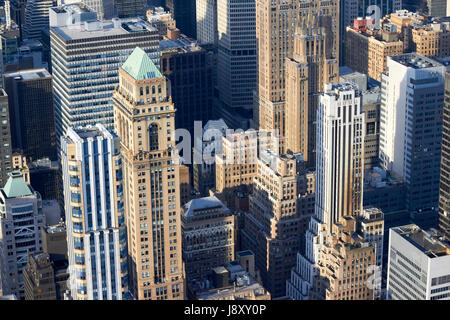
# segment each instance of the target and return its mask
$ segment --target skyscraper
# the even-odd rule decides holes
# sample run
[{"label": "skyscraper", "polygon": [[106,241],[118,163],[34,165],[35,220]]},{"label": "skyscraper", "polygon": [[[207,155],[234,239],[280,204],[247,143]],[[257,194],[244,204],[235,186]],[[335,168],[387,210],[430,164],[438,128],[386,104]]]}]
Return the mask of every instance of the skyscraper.
[{"label": "skyscraper", "polygon": [[[287,295],[294,299],[345,299],[350,300],[366,299],[371,300],[374,296],[374,288],[367,285],[371,271],[369,267],[376,265],[376,245],[366,238],[364,226],[369,222],[363,220],[372,218],[364,214],[362,206],[364,127],[364,115],[361,109],[361,95],[356,85],[347,83],[325,85],[325,92],[321,95],[317,113],[316,168],[316,187],[315,216],[311,219],[309,229],[306,234],[306,251],[304,255],[298,253],[296,267],[292,270],[291,278],[287,283]],[[351,276],[349,270],[355,270],[356,265],[360,272]]]},{"label": "skyscraper", "polygon": [[42,31],[49,28],[49,9],[57,4],[55,0],[29,0],[26,5],[25,16],[25,20],[23,28],[23,39],[31,39],[42,40]]},{"label": "skyscraper", "polygon": [[113,129],[113,118],[112,93],[118,82],[118,69],[135,47],[139,45],[150,55],[155,64],[159,65],[159,57],[158,30],[142,19],[121,20],[117,19],[100,22],[96,20],[96,14],[84,5],[77,4],[54,8],[50,12],[50,25],[55,114],[57,139],[63,135],[68,127],[84,126],[102,123],[108,129]]},{"label": "skyscraper", "polygon": [[12,162],[12,151],[11,132],[10,113],[9,109],[8,96],[4,89],[0,87],[0,113],[2,124],[0,128],[1,139],[0,143],[0,185],[4,186],[8,178],[7,174],[11,171],[13,167]]},{"label": "skyscraper", "polygon": [[124,210],[120,142],[118,136],[107,130],[103,125],[99,124],[95,127],[69,128],[66,135],[61,139],[61,152],[67,232],[70,281],[68,288],[71,292],[72,298],[76,300],[117,300],[128,299],[127,254],[126,231],[124,223],[125,215]]},{"label": "skyscraper", "polygon": [[175,147],[175,108],[172,102],[170,82],[161,73],[142,48],[136,48],[119,70],[119,84],[113,95],[115,130],[121,138],[125,202],[127,218],[130,290],[135,299],[159,300],[164,299],[184,299],[184,266],[182,261],[180,209],[180,188],[179,165],[175,162],[177,155]]},{"label": "skyscraper", "polygon": [[[297,0],[281,1],[257,0],[256,5],[256,36],[258,40],[258,59],[259,76],[257,89],[258,97],[254,111],[254,119],[259,128],[265,130],[278,129],[282,138],[286,136],[286,126],[287,116],[285,108],[285,58],[293,55],[293,41],[297,18],[306,16],[310,14],[315,15],[319,22],[319,26],[324,26],[329,37],[328,47],[333,57],[339,60],[339,8],[338,1],[314,1],[310,0],[302,2]],[[281,139],[280,148],[284,152],[284,143]]]},{"label": "skyscraper", "polygon": [[3,294],[14,294],[20,298],[24,298],[24,281],[22,271],[25,267],[27,263],[27,253],[40,252],[42,249],[40,228],[44,227],[45,223],[45,216],[42,210],[42,202],[39,193],[35,192],[30,185],[27,185],[20,172],[10,172],[8,181],[0,191],[0,244],[1,248],[0,252],[1,268],[1,278]]},{"label": "skyscraper", "polygon": [[200,44],[210,44],[217,45],[217,0],[197,0],[196,3],[196,38]]},{"label": "skyscraper", "polygon": [[25,70],[3,74],[4,88],[8,95],[10,109],[12,144],[14,148],[21,149],[25,157],[35,160],[46,157],[55,160],[56,154],[55,119],[54,115],[52,81],[52,77],[45,68]]},{"label": "skyscraper", "polygon": [[165,0],[165,4],[166,8],[170,11],[174,19],[176,20],[177,26],[181,31],[184,34],[192,38],[196,38],[197,35],[196,30],[196,0]]},{"label": "skyscraper", "polygon": [[444,101],[444,82],[445,66],[431,59],[417,54],[413,53],[387,57],[388,72],[383,74],[382,79],[380,122],[380,162],[384,168],[405,182],[407,190],[405,197],[407,207],[415,223],[424,228],[435,227],[437,223],[437,217],[439,194],[439,172],[441,156],[442,122],[442,112]]},{"label": "skyscraper", "polygon": [[318,94],[323,90],[325,83],[337,82],[339,72],[338,61],[332,54],[330,44],[330,37],[325,27],[319,25],[319,19],[313,15],[309,15],[298,19],[294,37],[294,48],[292,56],[286,58],[285,64],[286,97],[286,150],[303,154],[304,159],[312,168],[315,164],[315,125],[318,102]]},{"label": "skyscraper", "polygon": [[208,57],[208,52],[191,39],[183,35],[160,41],[160,69],[163,75],[169,79],[171,84],[172,100],[177,110],[177,115],[175,121],[175,127],[189,130],[193,138],[194,135],[194,121],[202,121],[203,125],[209,120],[214,118],[214,111],[212,107],[213,101],[213,81],[212,77],[213,67]]},{"label": "skyscraper", "polygon": [[279,298],[286,296],[286,282],[290,277],[291,270],[295,265],[297,252],[301,251],[300,231],[304,222],[303,218],[298,209],[298,198],[300,186],[299,181],[303,174],[302,170],[304,165],[300,155],[285,155],[279,156],[269,150],[263,150],[257,163],[257,173],[253,181],[253,190],[250,196],[250,205],[249,212],[244,215],[244,228],[242,232],[242,248],[252,250],[255,254],[256,269],[260,270],[263,284],[273,297]]},{"label": "skyscraper", "polygon": [[217,83],[220,100],[233,116],[236,112],[236,110],[243,109],[251,110],[253,106],[253,95],[256,88],[257,76],[257,53],[255,0],[243,0],[235,1],[225,0],[217,2],[217,20],[218,42],[217,65]]},{"label": "skyscraper", "polygon": [[450,181],[446,178],[448,174],[450,174],[450,106],[450,73],[448,70],[445,75],[445,85],[444,100],[443,113],[442,146],[442,150],[440,174],[439,208],[439,227],[444,233],[448,241],[450,241]]}]

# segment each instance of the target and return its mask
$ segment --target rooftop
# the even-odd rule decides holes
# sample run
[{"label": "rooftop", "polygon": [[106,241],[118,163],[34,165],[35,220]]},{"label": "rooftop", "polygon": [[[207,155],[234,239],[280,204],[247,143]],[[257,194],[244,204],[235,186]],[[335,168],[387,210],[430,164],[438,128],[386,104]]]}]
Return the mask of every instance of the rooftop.
[{"label": "rooftop", "polygon": [[5,194],[7,198],[14,198],[28,196],[32,195],[33,193],[32,189],[27,185],[25,181],[21,172],[15,171],[13,172],[7,173],[9,177],[3,189],[2,189]]},{"label": "rooftop", "polygon": [[94,126],[76,127],[77,128],[70,127],[67,131],[66,139],[73,143],[80,142],[85,139],[94,138],[98,136],[102,136],[106,138],[113,137],[115,136],[114,132],[108,131],[102,124],[98,124]]},{"label": "rooftop", "polygon": [[100,37],[111,36],[116,36],[140,32],[157,32],[157,29],[147,22],[139,18],[133,18],[131,19],[121,20],[118,24],[117,21],[110,20],[97,23],[101,23],[101,27],[93,30],[87,30],[85,24],[82,24],[70,26],[59,26],[51,27],[56,33],[66,41]]},{"label": "rooftop", "polygon": [[50,8],[57,13],[76,13],[81,14],[79,13],[95,12],[95,11],[80,1],[79,3],[76,3]]},{"label": "rooftop", "polygon": [[394,56],[390,56],[389,58],[405,66],[416,69],[422,69],[435,67],[442,66],[439,62],[430,58],[414,53],[406,53],[408,54],[403,54]]},{"label": "rooftop", "polygon": [[196,215],[201,214],[206,210],[211,209],[217,209],[228,210],[228,209],[218,198],[214,196],[209,196],[211,197],[206,197],[194,199],[185,204],[184,209],[185,209],[184,216],[187,217],[192,217]]},{"label": "rooftop", "polygon": [[5,78],[10,77],[20,77],[20,80],[26,80],[24,81],[30,80],[34,80],[42,78],[46,78],[51,77],[50,73],[44,68],[38,68],[40,69],[35,69],[21,70],[16,72],[6,73],[4,75]]},{"label": "rooftop", "polygon": [[144,50],[138,47],[137,46],[134,50],[124,63],[121,68],[125,71],[132,77],[136,80],[152,79],[157,78],[162,78],[164,77]]},{"label": "rooftop", "polygon": [[414,224],[407,225],[394,228],[391,229],[398,234],[410,243],[420,250],[430,258],[435,258],[450,255],[450,248],[449,243],[445,242],[444,238],[440,232],[434,229],[431,229],[427,231],[423,230]]},{"label": "rooftop", "polygon": [[181,49],[187,52],[191,52],[204,50],[198,45],[198,44],[196,40],[187,37],[183,35],[182,35],[176,40],[172,40],[168,39],[160,41],[160,50],[161,52],[174,50]]}]

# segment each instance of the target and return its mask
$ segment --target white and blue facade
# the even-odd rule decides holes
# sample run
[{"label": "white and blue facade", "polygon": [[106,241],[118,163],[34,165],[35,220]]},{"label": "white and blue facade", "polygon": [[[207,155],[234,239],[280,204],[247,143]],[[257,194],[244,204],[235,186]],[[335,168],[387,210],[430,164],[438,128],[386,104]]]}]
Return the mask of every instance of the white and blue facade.
[{"label": "white and blue facade", "polygon": [[127,256],[126,231],[124,223],[124,215],[122,175],[120,149],[120,141],[117,135],[108,131],[103,125],[99,124],[94,127],[76,128],[69,128],[65,137],[61,139],[61,151],[65,208],[66,216],[70,280],[69,288],[74,299],[89,300],[118,300],[127,299],[128,289]]}]

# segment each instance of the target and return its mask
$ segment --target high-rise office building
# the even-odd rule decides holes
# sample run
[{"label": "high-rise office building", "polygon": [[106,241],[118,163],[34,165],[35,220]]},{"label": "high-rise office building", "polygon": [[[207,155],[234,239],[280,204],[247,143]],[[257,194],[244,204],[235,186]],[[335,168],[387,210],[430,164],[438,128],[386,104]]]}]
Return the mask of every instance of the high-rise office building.
[{"label": "high-rise office building", "polygon": [[61,139],[61,152],[67,233],[68,254],[70,281],[68,287],[74,300],[117,300],[128,299],[127,252],[124,205],[120,145],[119,137],[106,129],[103,125],[99,124],[95,127],[79,127],[75,129],[69,128],[66,135]]},{"label": "high-rise office building", "polygon": [[[371,300],[374,296],[374,287],[368,286],[367,282],[373,271],[368,267],[376,265],[377,259],[376,247],[380,245],[379,239],[369,241],[366,227],[374,224],[381,233],[383,228],[377,215],[372,217],[364,212],[362,207],[364,127],[364,115],[361,109],[361,94],[356,85],[347,83],[325,85],[325,92],[321,94],[317,117],[316,187],[315,216],[311,219],[309,229],[306,234],[306,249],[304,255],[298,253],[296,267],[292,270],[291,278],[287,283],[287,295],[294,299]],[[350,270],[354,270],[357,265],[360,274],[350,276]],[[336,163],[342,164],[336,167]]]},{"label": "high-rise office building", "polygon": [[413,53],[389,57],[387,62],[388,72],[383,74],[382,81],[380,123],[380,162],[384,168],[405,182],[407,191],[405,196],[407,207],[415,223],[424,228],[435,227],[437,223],[437,217],[439,193],[439,172],[441,156],[442,122],[442,113],[444,101],[444,82],[445,66],[429,58]]},{"label": "high-rise office building", "polygon": [[200,44],[210,44],[217,45],[218,35],[217,27],[218,29],[217,20],[217,0],[197,0],[195,6],[196,4],[196,38]]},{"label": "high-rise office building", "polygon": [[442,235],[438,231],[433,229],[426,231],[414,224],[410,224],[390,229],[389,240],[389,255],[387,285],[387,299],[392,300],[448,300],[450,297],[450,244],[442,239]]},{"label": "high-rise office building", "polygon": [[0,144],[0,185],[4,186],[8,178],[7,174],[11,171],[13,167],[12,162],[12,151],[11,132],[10,113],[9,108],[8,96],[6,92],[3,88],[0,88],[0,114],[2,125],[0,128],[1,139]]},{"label": "high-rise office building", "polygon": [[27,185],[20,172],[10,172],[8,181],[0,191],[0,239],[1,277],[3,294],[13,294],[20,298],[24,298],[24,281],[22,272],[27,263],[27,254],[40,252],[42,249],[40,228],[45,227],[45,216],[42,210],[42,202],[39,193],[35,192],[30,185]]},{"label": "high-rise office building", "polygon": [[173,34],[169,34],[169,38],[165,40],[160,41],[160,66],[161,73],[169,79],[171,84],[172,100],[177,110],[177,115],[175,119],[175,127],[178,129],[187,129],[194,137],[194,121],[201,121],[202,125],[214,117],[212,105],[213,103],[213,84],[212,77],[213,67],[208,58],[208,52],[197,44],[195,41],[183,35],[177,36],[177,31]]},{"label": "high-rise office building", "polygon": [[29,0],[26,5],[25,16],[25,20],[23,28],[23,39],[31,39],[42,40],[42,29],[49,29],[49,8],[55,6],[57,1],[53,0]]},{"label": "high-rise office building", "polygon": [[292,56],[286,58],[285,64],[286,102],[286,149],[294,153],[301,153],[310,166],[315,166],[315,125],[318,102],[318,94],[323,90],[325,83],[337,82],[339,72],[338,61],[332,55],[331,48],[329,47],[330,37],[325,27],[319,25],[319,18],[310,15],[298,18],[294,39],[294,47]]},{"label": "high-rise office building", "polygon": [[450,241],[450,180],[446,178],[450,171],[450,100],[450,73],[448,70],[445,75],[445,90],[444,95],[443,118],[442,141],[441,145],[442,151],[441,159],[440,178],[439,203],[439,227],[444,233],[448,241]]},{"label": "high-rise office building", "polygon": [[11,119],[11,126],[12,144],[14,148],[21,149],[25,157],[35,160],[46,157],[54,160],[56,156],[56,148],[55,125],[53,101],[52,77],[46,69],[33,69],[3,74],[3,81],[5,90],[8,95]]},{"label": "high-rise office building", "polygon": [[[10,15],[11,20],[12,20],[16,22],[20,29],[20,39],[22,39],[23,31],[23,27],[25,23],[25,18],[26,6],[28,1],[26,0],[8,0]],[[6,5],[6,0],[5,3]],[[6,15],[6,10],[5,13]]]},{"label": "high-rise office building", "polygon": [[177,150],[175,148],[175,109],[171,96],[170,80],[164,77],[142,48],[136,48],[119,70],[119,84],[113,95],[115,130],[121,138],[125,202],[127,218],[130,290],[134,298],[139,300],[184,299],[184,266],[182,260],[182,249],[180,211],[180,180]]},{"label": "high-rise office building", "polygon": [[146,1],[144,0],[114,0],[114,4],[117,10],[117,11],[119,18],[129,18],[133,17],[142,16],[144,15],[144,10],[146,6]]},{"label": "high-rise office building", "polygon": [[218,37],[217,68],[217,85],[219,93],[219,98],[223,105],[232,115],[237,112],[232,110],[244,109],[251,110],[253,106],[253,95],[256,88],[257,76],[257,52],[255,0],[244,0],[234,1],[226,0],[217,2],[217,27]]},{"label": "high-rise office building", "polygon": [[[83,0],[84,3],[91,8],[96,12],[99,20],[107,20],[112,19],[115,15],[115,7],[114,5],[116,1],[119,5],[121,1],[113,0]],[[143,7],[142,7],[139,15],[142,16],[143,12]],[[127,5],[131,7],[132,4],[130,0]]]},{"label": "high-rise office building", "polygon": [[86,126],[101,123],[108,129],[113,129],[113,117],[112,94],[115,87],[118,83],[118,69],[137,45],[142,47],[153,60],[155,64],[159,65],[159,57],[158,30],[142,19],[122,20],[115,19],[101,22],[96,20],[96,14],[84,5],[77,4],[54,8],[50,12],[50,26],[54,97],[57,142],[59,146],[59,137],[63,136],[68,127]]},{"label": "high-rise office building", "polygon": [[[293,56],[293,41],[297,18],[313,15],[319,20],[319,26],[324,26],[329,37],[327,46],[335,59],[339,60],[339,6],[338,1],[301,1],[295,0],[281,1],[257,0],[256,5],[256,36],[258,40],[258,83],[257,92],[258,96],[254,109],[254,120],[259,129],[266,130],[278,129],[280,137],[285,137],[287,116],[285,108],[285,58]],[[280,150],[284,151],[283,139],[280,144]]]},{"label": "high-rise office building", "polygon": [[242,249],[251,249],[255,254],[255,266],[261,273],[262,283],[274,298],[284,297],[286,293],[286,282],[290,277],[291,270],[295,265],[297,252],[301,251],[301,240],[299,235],[303,224],[303,217],[298,211],[299,178],[304,165],[300,155],[286,155],[278,156],[269,150],[261,151],[257,164],[257,173],[253,181],[253,190],[250,196],[250,205],[249,212],[244,214],[244,228],[241,233],[242,237]]},{"label": "high-rise office building", "polygon": [[172,16],[177,22],[177,26],[181,31],[182,33],[187,35],[187,36],[195,39],[197,35],[196,30],[196,0],[165,0],[165,5],[167,9],[171,12]]}]

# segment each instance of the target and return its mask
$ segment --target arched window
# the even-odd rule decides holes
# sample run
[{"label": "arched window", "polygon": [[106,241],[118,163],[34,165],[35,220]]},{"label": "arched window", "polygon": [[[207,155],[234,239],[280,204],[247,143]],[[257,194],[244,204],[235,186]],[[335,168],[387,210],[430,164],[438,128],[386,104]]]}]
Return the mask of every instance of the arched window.
[{"label": "arched window", "polygon": [[156,123],[152,123],[149,128],[149,143],[150,151],[158,150],[159,149],[158,144],[158,126]]},{"label": "arched window", "polygon": [[140,95],[143,95],[143,87],[140,87]]},{"label": "arched window", "polygon": [[152,86],[152,94],[155,94],[155,86]]},{"label": "arched window", "polygon": [[148,96],[149,92],[149,88],[150,87],[146,86],[146,93]]}]

